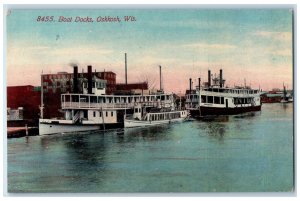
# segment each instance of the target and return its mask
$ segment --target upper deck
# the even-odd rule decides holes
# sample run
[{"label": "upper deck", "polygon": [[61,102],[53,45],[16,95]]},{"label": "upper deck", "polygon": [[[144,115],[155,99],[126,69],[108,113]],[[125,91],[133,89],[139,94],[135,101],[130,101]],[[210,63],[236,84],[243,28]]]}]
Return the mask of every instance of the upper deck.
[{"label": "upper deck", "polygon": [[174,103],[173,94],[165,94],[143,95],[104,95],[82,94],[73,94],[61,94],[61,108],[64,109],[105,109],[129,109],[134,107],[135,105],[140,104],[147,107],[174,107]]},{"label": "upper deck", "polygon": [[260,92],[259,90],[244,88],[223,88],[215,87],[211,87],[209,88],[204,88],[200,91],[214,92],[219,93],[224,93],[229,94],[227,93],[236,94],[259,94]]}]

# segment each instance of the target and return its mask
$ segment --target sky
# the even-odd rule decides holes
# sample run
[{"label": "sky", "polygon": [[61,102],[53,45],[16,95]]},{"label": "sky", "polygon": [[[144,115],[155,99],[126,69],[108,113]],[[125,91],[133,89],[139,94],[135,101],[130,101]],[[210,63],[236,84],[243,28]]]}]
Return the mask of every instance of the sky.
[{"label": "sky", "polygon": [[[261,88],[266,91],[275,88],[282,88],[283,83],[291,90],[293,81],[292,26],[292,11],[287,9],[171,9],[103,10],[99,9],[89,10],[26,10],[16,9],[7,11],[6,20],[6,58],[7,86],[28,85],[40,86],[40,73],[72,72],[71,64],[76,63],[79,67],[79,72],[87,70],[87,65],[92,65],[94,70],[101,71],[114,71],[117,75],[117,83],[125,83],[124,53],[127,52],[128,82],[149,81],[150,86],[159,87],[159,65],[162,65],[163,87],[167,92],[184,93],[189,86],[189,78],[193,78],[194,88],[199,76],[202,81],[207,81],[207,72],[209,68],[213,74],[219,74],[219,69],[223,68],[223,76],[226,80],[225,86],[244,85],[244,80],[253,88]],[[98,16],[119,17],[120,22],[96,22]],[[53,16],[54,22],[45,22],[37,21],[38,16]],[[76,17],[89,17],[93,19],[93,23],[83,22],[74,22]],[[72,17],[72,22],[58,22],[59,16]],[[136,21],[124,22],[124,16],[134,16]]]}]

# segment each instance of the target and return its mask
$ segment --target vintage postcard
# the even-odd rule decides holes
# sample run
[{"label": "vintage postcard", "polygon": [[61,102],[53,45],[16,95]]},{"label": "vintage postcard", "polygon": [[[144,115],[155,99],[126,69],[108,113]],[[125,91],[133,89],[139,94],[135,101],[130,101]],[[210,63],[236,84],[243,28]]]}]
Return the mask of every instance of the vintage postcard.
[{"label": "vintage postcard", "polygon": [[11,194],[20,193],[171,193],[244,192],[294,192],[295,181],[294,160],[294,87],[293,83],[294,57],[294,7],[270,8],[264,7],[201,8],[201,6],[179,8],[102,8],[98,6],[83,9],[71,7],[53,9],[6,6],[5,10],[7,115],[7,192]]}]

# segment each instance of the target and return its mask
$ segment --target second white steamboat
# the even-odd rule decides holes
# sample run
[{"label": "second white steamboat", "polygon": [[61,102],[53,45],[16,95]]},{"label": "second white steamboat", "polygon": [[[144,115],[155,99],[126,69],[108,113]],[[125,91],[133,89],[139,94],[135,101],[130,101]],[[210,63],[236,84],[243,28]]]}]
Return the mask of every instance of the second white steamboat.
[{"label": "second white steamboat", "polygon": [[189,111],[192,117],[198,117],[212,115],[231,115],[238,114],[246,112],[255,111],[261,111],[260,89],[253,89],[249,86],[239,87],[225,87],[225,81],[223,78],[223,73],[221,68],[219,76],[215,76],[212,80],[210,69],[208,72],[208,81],[201,87],[201,80],[202,79],[198,78],[198,85],[196,89],[192,89],[192,81],[190,78],[190,89],[186,91],[186,101],[185,106]]}]

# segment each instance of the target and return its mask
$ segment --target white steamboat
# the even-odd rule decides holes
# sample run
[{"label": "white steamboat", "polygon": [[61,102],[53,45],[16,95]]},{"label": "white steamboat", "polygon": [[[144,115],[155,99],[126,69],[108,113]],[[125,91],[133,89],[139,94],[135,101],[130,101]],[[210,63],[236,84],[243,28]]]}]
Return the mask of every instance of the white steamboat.
[{"label": "white steamboat", "polygon": [[170,108],[154,108],[147,112],[145,108],[140,105],[134,107],[134,114],[130,116],[125,118],[124,123],[124,128],[145,127],[159,125],[164,124],[168,124],[176,122],[181,122],[188,119],[188,111],[186,110],[174,110]]},{"label": "white steamboat", "polygon": [[[61,94],[61,109],[64,114],[64,118],[62,119],[57,118],[51,119],[45,119],[41,118],[39,121],[39,134],[42,135],[80,131],[103,130],[118,128],[124,128],[124,114],[128,114],[133,113],[133,109],[137,104],[141,105],[148,110],[152,108],[174,107],[174,98],[173,94],[161,94],[139,95],[105,95],[105,89],[96,87],[101,83],[97,83],[97,79],[91,77],[91,67],[88,70],[88,83],[83,83],[83,93],[71,93]],[[74,79],[76,79],[77,70],[74,69]]]},{"label": "white steamboat", "polygon": [[[260,111],[261,109],[260,90],[256,89],[252,89],[249,87],[224,87],[225,81],[222,74],[222,70],[221,68],[219,77],[215,76],[215,78],[211,79],[211,72],[208,70],[208,82],[201,86],[201,81],[199,77],[198,86],[194,91],[192,88],[191,78],[190,81],[190,89],[186,93],[186,101],[185,106],[190,112],[191,116],[196,117],[211,115],[229,115],[242,113],[252,111]],[[211,84],[211,80],[214,82]]]}]

